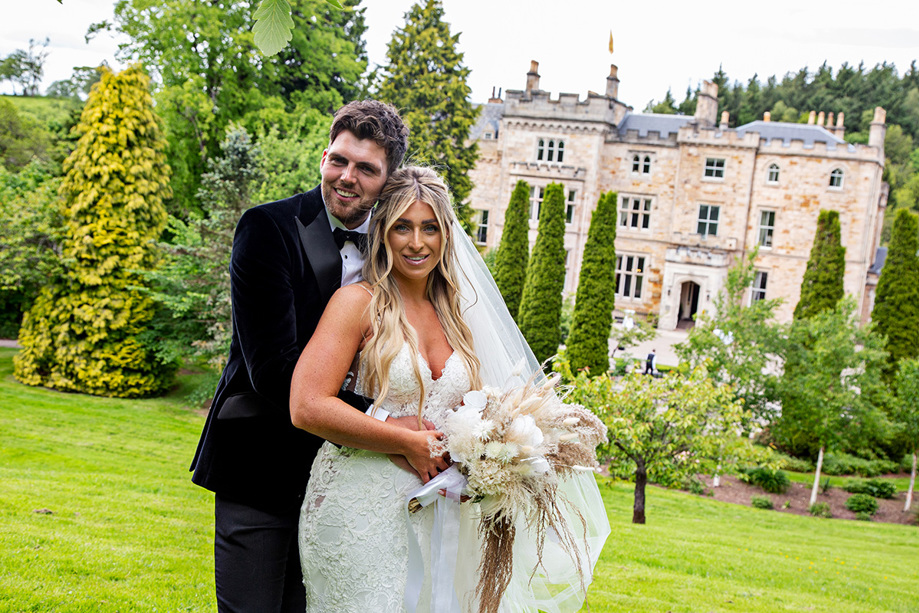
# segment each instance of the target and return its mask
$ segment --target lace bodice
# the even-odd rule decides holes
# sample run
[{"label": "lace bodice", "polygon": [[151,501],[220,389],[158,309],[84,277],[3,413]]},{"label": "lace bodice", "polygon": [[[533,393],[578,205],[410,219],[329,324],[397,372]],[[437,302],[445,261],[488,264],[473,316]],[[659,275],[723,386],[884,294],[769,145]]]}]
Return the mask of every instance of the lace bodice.
[{"label": "lace bodice", "polygon": [[[446,361],[440,377],[434,380],[429,366],[421,355],[417,356],[419,367],[424,383],[427,398],[421,416],[431,421],[439,428],[444,427],[446,415],[462,402],[462,397],[470,388],[468,373],[460,355],[454,351]],[[416,415],[420,390],[415,372],[413,368],[409,344],[404,344],[391,365],[389,376],[390,385],[388,395],[379,405],[394,417],[411,416]],[[367,390],[359,371],[355,389],[366,397],[377,398],[377,390]]]}]

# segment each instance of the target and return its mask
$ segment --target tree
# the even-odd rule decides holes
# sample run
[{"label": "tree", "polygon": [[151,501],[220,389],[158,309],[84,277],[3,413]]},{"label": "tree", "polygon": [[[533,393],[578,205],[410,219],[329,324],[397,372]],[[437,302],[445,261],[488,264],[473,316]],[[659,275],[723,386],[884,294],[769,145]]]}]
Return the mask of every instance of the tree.
[{"label": "tree", "polygon": [[426,0],[407,11],[405,25],[394,32],[387,54],[388,60],[378,97],[399,109],[404,121],[410,130],[410,146],[406,158],[414,163],[428,164],[440,171],[453,194],[457,215],[466,232],[472,232],[472,210],[466,201],[473,187],[468,172],[475,166],[478,154],[477,144],[466,144],[470,128],[475,124],[478,113],[469,100],[471,89],[466,82],[471,70],[463,65],[463,53],[456,50],[460,34],[452,35],[440,0]]},{"label": "tree", "polygon": [[171,242],[160,244],[166,255],[162,266],[150,274],[152,296],[162,308],[150,326],[163,341],[164,350],[174,357],[190,357],[206,361],[217,373],[222,369],[228,352],[232,334],[232,322],[229,267],[235,227],[243,212],[253,205],[252,189],[261,182],[263,175],[258,163],[259,148],[252,144],[249,134],[242,128],[232,127],[221,146],[222,156],[208,161],[208,171],[202,178],[201,200],[211,203],[209,217],[184,222],[174,217],[170,219]]},{"label": "tree", "polygon": [[529,186],[525,181],[519,180],[514,188],[506,211],[501,241],[495,257],[495,279],[510,313],[516,318],[520,307],[521,298],[524,286],[529,255]]},{"label": "tree", "polygon": [[899,209],[896,215],[887,256],[878,283],[875,304],[871,315],[878,333],[887,338],[886,349],[889,354],[885,375],[888,381],[892,380],[897,371],[897,363],[904,359],[919,357],[919,255],[919,216],[905,209]]},{"label": "tree", "polygon": [[23,167],[33,160],[40,161],[47,161],[47,153],[51,143],[50,135],[46,129],[36,121],[27,115],[19,113],[14,105],[8,100],[0,99],[0,164],[10,169],[17,169]]},{"label": "tree", "polygon": [[50,41],[47,37],[43,43],[37,43],[34,39],[30,39],[28,51],[16,50],[0,62],[0,81],[7,80],[20,84],[23,89],[23,96],[38,96],[39,88],[44,71],[44,63],[48,55],[47,47]]},{"label": "tree", "polygon": [[801,295],[794,311],[794,319],[803,319],[812,317],[826,310],[833,309],[844,295],[845,249],[841,244],[841,235],[838,211],[833,210],[820,210],[814,241],[801,286]]},{"label": "tree", "polygon": [[837,448],[849,437],[857,437],[864,424],[878,418],[877,402],[886,395],[880,373],[886,358],[881,337],[860,325],[853,299],[845,298],[835,307],[818,313],[809,318],[796,320],[790,329],[788,350],[797,365],[806,365],[785,372],[781,379],[782,415],[776,425],[776,438],[794,443],[796,438],[807,438],[819,449],[810,503],[816,503],[820,474],[825,451]]},{"label": "tree", "polygon": [[186,0],[164,3],[145,0],[120,0],[115,7],[116,28],[130,40],[120,46],[120,59],[134,59],[155,67],[157,109],[164,119],[169,137],[168,156],[174,172],[172,182],[175,199],[168,203],[170,212],[184,218],[207,207],[196,199],[201,175],[207,170],[207,160],[220,155],[220,145],[231,122],[239,122],[255,135],[283,114],[307,107],[330,113],[359,93],[362,73],[366,70],[366,56],[361,38],[364,31],[363,10],[356,8],[360,0],[343,0],[346,10],[338,10],[322,0],[294,0],[291,4],[294,33],[292,44],[275,57],[265,58],[254,48],[252,7],[246,3],[216,3],[203,0]]},{"label": "tree", "polygon": [[896,380],[896,400],[894,404],[894,419],[900,426],[912,454],[912,461],[910,481],[903,512],[909,511],[914,491],[917,468],[917,454],[919,454],[919,359],[915,358],[900,360]]},{"label": "tree", "polygon": [[44,288],[25,317],[19,339],[23,349],[14,359],[14,375],[25,384],[51,387],[62,390],[123,397],[147,396],[162,391],[170,382],[174,366],[157,359],[152,342],[143,335],[153,313],[151,301],[135,288],[144,284],[137,271],[152,268],[156,255],[153,245],[167,219],[163,199],[169,195],[168,170],[164,153],[165,144],[149,91],[149,79],[137,65],[117,74],[106,71],[93,89],[76,130],[81,134],[76,150],[64,161],[65,176],[61,186],[67,229],[63,244],[63,274]]},{"label": "tree", "polygon": [[539,217],[538,235],[528,265],[517,321],[522,333],[539,361],[544,362],[557,353],[560,342],[560,322],[565,273],[565,251],[564,247],[565,215],[564,187],[560,184],[552,183],[546,187]]},{"label": "tree", "polygon": [[610,365],[609,340],[615,304],[615,282],[616,260],[615,247],[618,195],[615,191],[602,194],[592,215],[582,262],[576,296],[571,333],[567,341],[567,352],[573,369],[578,370],[586,368],[591,375],[598,375],[607,371]]},{"label": "tree", "polygon": [[774,321],[775,311],[782,299],[756,300],[745,306],[746,295],[754,280],[757,251],[753,251],[746,260],[739,260],[728,272],[726,283],[715,299],[713,312],[700,315],[685,341],[676,345],[675,349],[681,360],[693,367],[705,366],[711,378],[717,383],[730,385],[737,398],[742,400],[745,407],[761,425],[771,422],[775,415],[777,396],[777,380],[770,367],[780,360],[783,347],[782,337],[784,332]]},{"label": "tree", "polygon": [[695,369],[687,378],[677,374],[669,374],[662,378],[647,377],[634,373],[616,381],[606,373],[592,378],[582,371],[575,378],[567,364],[557,362],[554,366],[563,377],[574,383],[567,401],[589,406],[607,426],[609,442],[598,449],[599,455],[613,460],[614,464],[634,474],[635,486],[632,523],[645,524],[645,490],[648,480],[665,484],[677,483],[719,462],[729,462],[738,456],[725,455],[724,449],[738,442],[740,429],[744,416],[742,402],[736,398],[728,386],[718,385],[705,375],[704,369]]}]

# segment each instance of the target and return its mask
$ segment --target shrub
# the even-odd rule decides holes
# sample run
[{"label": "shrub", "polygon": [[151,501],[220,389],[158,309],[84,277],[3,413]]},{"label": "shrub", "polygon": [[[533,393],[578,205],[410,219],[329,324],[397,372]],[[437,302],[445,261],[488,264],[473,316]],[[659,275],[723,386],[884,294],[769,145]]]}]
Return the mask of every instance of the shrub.
[{"label": "shrub", "polygon": [[832,518],[832,515],[829,504],[825,502],[819,502],[811,505],[808,509],[808,511],[812,516],[824,518]]},{"label": "shrub", "polygon": [[871,521],[872,515],[871,513],[865,512],[860,512],[856,513],[856,520],[863,521]]},{"label": "shrub", "polygon": [[683,489],[693,494],[702,496],[706,494],[706,489],[703,483],[697,476],[693,475],[684,480],[683,485]]},{"label": "shrub", "polygon": [[896,486],[894,482],[877,479],[870,479],[866,481],[853,481],[844,486],[844,490],[850,493],[857,494],[867,494],[875,498],[892,499],[896,493]]},{"label": "shrub", "polygon": [[766,496],[759,496],[755,495],[751,497],[751,505],[756,508],[768,510],[774,509],[772,500]]},{"label": "shrub", "polygon": [[785,470],[805,473],[814,471],[815,467],[813,463],[809,460],[795,457],[777,452],[773,453],[777,458],[779,463],[778,467]]},{"label": "shrub", "polygon": [[842,453],[826,455],[822,469],[823,472],[829,475],[856,475],[864,477],[876,477],[883,474],[899,472],[899,463],[881,459],[869,460]]},{"label": "shrub", "polygon": [[845,503],[846,508],[855,513],[859,513],[864,512],[872,515],[877,512],[878,508],[877,500],[871,495],[861,493],[863,494],[853,494]]},{"label": "shrub", "polygon": [[780,470],[774,470],[763,467],[757,467],[750,469],[740,469],[738,477],[743,481],[762,488],[765,491],[770,493],[781,494],[785,493],[790,487],[790,481],[785,473]]}]

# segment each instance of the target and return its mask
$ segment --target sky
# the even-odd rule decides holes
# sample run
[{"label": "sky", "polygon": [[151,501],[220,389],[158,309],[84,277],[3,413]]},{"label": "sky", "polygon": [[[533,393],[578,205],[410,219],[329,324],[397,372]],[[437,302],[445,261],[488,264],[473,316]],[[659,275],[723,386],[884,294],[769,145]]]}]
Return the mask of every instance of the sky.
[{"label": "sky", "polygon": [[[586,95],[588,91],[604,92],[611,64],[618,65],[619,99],[641,111],[650,100],[661,100],[670,88],[677,101],[722,67],[732,81],[783,75],[806,66],[813,71],[825,61],[835,70],[844,62],[871,67],[883,61],[894,63],[902,75],[913,60],[919,60],[919,7],[915,0],[775,0],[765,3],[709,3],[669,0],[637,1],[598,0],[442,0],[452,33],[460,33],[459,48],[470,71],[471,101],[486,102],[494,88],[523,89],[531,60],[539,61],[540,88],[556,96],[561,92]],[[56,80],[69,78],[73,66],[96,65],[104,59],[113,67],[121,66],[115,58],[117,41],[112,34],[100,33],[88,46],[83,39],[89,24],[112,18],[114,0],[8,0],[0,24],[0,59],[17,49],[28,49],[29,39],[50,40],[42,90]],[[367,31],[365,35],[370,64],[386,64],[386,47],[395,29],[401,26],[413,0],[365,0]],[[0,93],[13,93],[9,82],[0,83]],[[608,52],[610,31],[614,39],[614,54]]]}]

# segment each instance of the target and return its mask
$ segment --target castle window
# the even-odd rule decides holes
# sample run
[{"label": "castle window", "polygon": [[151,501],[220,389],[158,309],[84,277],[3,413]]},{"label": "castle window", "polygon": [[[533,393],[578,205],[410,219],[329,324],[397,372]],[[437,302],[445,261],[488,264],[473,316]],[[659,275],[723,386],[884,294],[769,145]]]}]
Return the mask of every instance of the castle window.
[{"label": "castle window", "polygon": [[621,298],[633,300],[640,300],[644,274],[645,270],[645,257],[637,255],[628,255],[625,254],[617,256],[615,281],[616,287],[616,295]]},{"label": "castle window", "polygon": [[620,198],[619,217],[619,226],[623,228],[638,230],[648,230],[650,226],[650,215],[652,204],[652,199],[626,196]]},{"label": "castle window", "polygon": [[483,134],[483,138],[486,140],[490,140],[494,138],[494,136],[492,132],[484,132]]},{"label": "castle window", "polygon": [[486,245],[487,240],[489,217],[489,210],[480,210],[478,213],[478,222],[476,232],[476,243],[480,245]]},{"label": "castle window", "polygon": [[779,183],[780,168],[777,164],[773,163],[768,167],[767,178],[766,180],[767,184],[775,185]]},{"label": "castle window", "polygon": [[720,210],[720,206],[710,205],[700,205],[698,222],[697,227],[697,233],[703,237],[708,236],[717,236],[718,224]]},{"label": "castle window", "polygon": [[768,278],[768,273],[764,271],[757,271],[755,274],[754,280],[751,292],[751,302],[763,300],[766,298],[766,290]]},{"label": "castle window", "polygon": [[632,159],[632,172],[638,174],[650,174],[652,161],[650,155],[646,155],[642,156],[638,154],[635,154]]},{"label": "castle window", "polygon": [[841,189],[843,185],[844,171],[840,168],[836,168],[830,173],[829,186],[830,188],[834,188]]},{"label": "castle window", "polygon": [[544,194],[544,188],[540,187],[530,186],[530,218],[531,222],[538,223],[541,205]]},{"label": "castle window", "polygon": [[566,212],[566,224],[570,224],[573,223],[575,211],[576,197],[576,190],[572,190],[567,193]]},{"label": "castle window", "polygon": [[706,158],[704,173],[704,177],[709,178],[724,178],[725,159],[721,158]]},{"label": "castle window", "polygon": [[536,161],[558,162],[562,162],[564,158],[564,141],[552,139],[540,138],[537,142]]},{"label": "castle window", "polygon": [[761,214],[759,227],[758,240],[759,245],[766,248],[771,248],[773,243],[773,236],[775,224],[775,211],[769,210],[762,210]]}]

